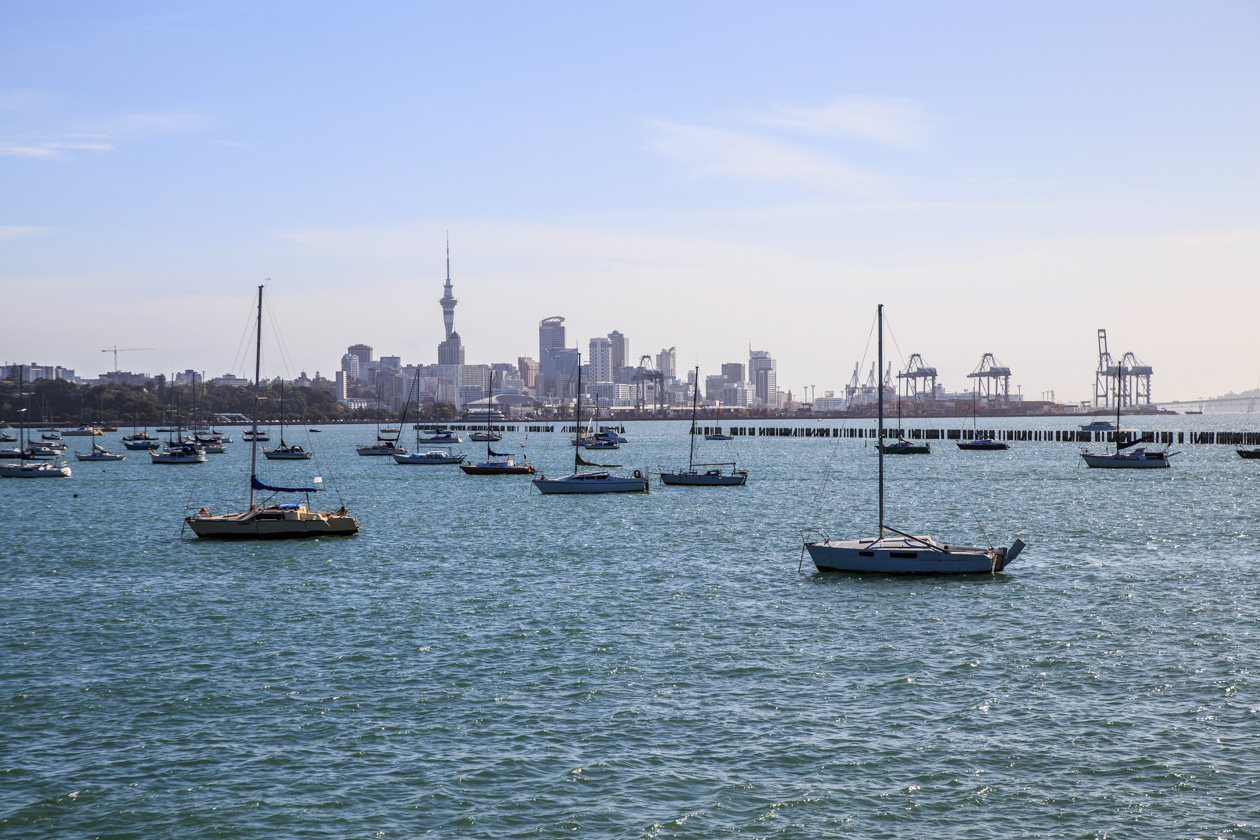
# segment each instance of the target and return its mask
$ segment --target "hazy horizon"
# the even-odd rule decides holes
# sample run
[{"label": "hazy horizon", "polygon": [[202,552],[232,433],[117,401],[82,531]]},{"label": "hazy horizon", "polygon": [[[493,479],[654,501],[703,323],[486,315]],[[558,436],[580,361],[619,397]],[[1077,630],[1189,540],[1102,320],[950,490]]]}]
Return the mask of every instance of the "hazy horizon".
[{"label": "hazy horizon", "polygon": [[448,229],[456,322],[472,364],[536,357],[538,320],[563,315],[570,347],[620,329],[634,358],[675,345],[679,372],[747,360],[749,344],[775,356],[781,390],[842,391],[864,350],[876,303],[884,303],[897,340],[888,352],[895,369],[917,351],[955,392],[987,351],[1012,369],[1012,392],[1076,403],[1091,398],[1098,328],[1106,328],[1113,356],[1130,350],[1154,368],[1154,401],[1199,400],[1260,385],[1260,337],[1250,321],[1260,302],[1257,150],[1260,10],[1254,3],[857,4],[645,3],[631,8],[571,4],[455,6],[385,3],[355,9],[332,3],[97,4],[9,5],[0,10],[10,46],[0,58],[1,286],[9,307],[0,361],[66,365],[87,379],[114,367],[108,346],[157,348],[119,356],[122,370],[252,374],[234,364],[256,284],[265,281],[295,369],[332,376],[347,345],[361,342],[408,362],[436,363]]}]

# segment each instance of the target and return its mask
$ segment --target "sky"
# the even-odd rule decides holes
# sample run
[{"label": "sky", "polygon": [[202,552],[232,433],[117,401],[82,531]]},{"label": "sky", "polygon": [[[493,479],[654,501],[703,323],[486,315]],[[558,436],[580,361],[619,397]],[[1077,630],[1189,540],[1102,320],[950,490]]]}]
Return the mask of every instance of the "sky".
[{"label": "sky", "polygon": [[268,374],[333,373],[348,344],[364,343],[406,362],[436,363],[448,231],[458,330],[471,364],[538,358],[537,322],[563,315],[571,347],[620,329],[634,357],[674,346],[680,371],[699,365],[703,377],[759,348],[776,357],[781,390],[841,391],[865,355],[876,304],[884,303],[894,369],[919,352],[948,390],[965,390],[984,352],[1013,369],[1012,392],[1073,402],[1091,398],[1100,327],[1114,356],[1130,351],[1154,368],[1154,400],[1194,399],[1260,386],[1260,4],[1252,2],[686,2],[586,3],[270,2],[140,3],[0,3],[0,300],[0,361],[64,365],[89,378],[114,368],[108,347],[147,348],[119,354],[122,370],[252,374],[240,341],[258,283],[264,283],[287,354],[268,353]]}]

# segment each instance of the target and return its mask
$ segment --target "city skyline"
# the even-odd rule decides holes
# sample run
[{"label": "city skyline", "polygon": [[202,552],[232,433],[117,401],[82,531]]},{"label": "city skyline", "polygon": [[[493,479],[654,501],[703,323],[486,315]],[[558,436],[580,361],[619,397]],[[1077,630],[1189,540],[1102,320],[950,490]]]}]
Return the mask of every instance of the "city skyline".
[{"label": "city skyline", "polygon": [[446,337],[432,307],[449,229],[466,361],[488,363],[533,355],[538,320],[562,314],[574,347],[621,329],[639,354],[676,346],[678,369],[713,374],[754,347],[772,353],[780,390],[842,391],[863,351],[876,303],[885,303],[895,369],[918,352],[956,392],[986,352],[1008,365],[1025,399],[1053,390],[1061,403],[1091,399],[1098,330],[1154,368],[1154,401],[1191,400],[1255,387],[1260,379],[1260,340],[1249,319],[1260,301],[1257,139],[1260,11],[1252,4],[984,4],[954,9],[918,2],[896,9],[804,2],[782,7],[645,4],[632,15],[573,5],[500,10],[489,20],[475,9],[386,3],[352,14],[318,1],[294,10],[232,2],[189,8],[74,3],[5,9],[12,47],[0,59],[0,173],[0,293],[47,309],[13,318],[0,338],[0,360],[63,365],[86,377],[113,367],[107,347],[157,348],[120,357],[122,370],[230,372],[253,287],[266,280],[295,369],[332,375],[343,348],[361,341],[413,360],[427,360]]}]

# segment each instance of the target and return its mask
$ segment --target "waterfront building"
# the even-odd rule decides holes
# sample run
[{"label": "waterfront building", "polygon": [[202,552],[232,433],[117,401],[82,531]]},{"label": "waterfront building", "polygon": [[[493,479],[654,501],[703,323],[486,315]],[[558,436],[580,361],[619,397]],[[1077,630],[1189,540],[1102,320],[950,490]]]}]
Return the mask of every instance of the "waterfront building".
[{"label": "waterfront building", "polygon": [[227,373],[210,381],[217,386],[248,387],[251,383],[250,379],[238,376],[232,373]]}]

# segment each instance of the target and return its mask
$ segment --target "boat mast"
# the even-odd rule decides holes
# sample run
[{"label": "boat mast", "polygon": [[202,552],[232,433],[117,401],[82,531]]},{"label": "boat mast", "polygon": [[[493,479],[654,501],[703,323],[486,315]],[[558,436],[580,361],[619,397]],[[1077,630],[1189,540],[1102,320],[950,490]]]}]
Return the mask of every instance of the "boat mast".
[{"label": "boat mast", "polygon": [[696,419],[698,392],[698,375],[699,371],[698,366],[695,369],[695,374],[693,386],[693,409],[691,421],[690,437],[691,441],[689,459],[689,472],[694,471],[694,449],[696,433]]},{"label": "boat mast", "polygon": [[877,308],[878,330],[878,364],[877,371],[881,375],[877,376],[878,400],[878,440],[877,444],[878,456],[878,510],[879,520],[878,539],[882,539],[885,528],[884,523],[884,451],[883,447],[884,431],[884,394],[882,378],[883,360],[882,303]]},{"label": "boat mast", "polygon": [[249,504],[251,511],[254,507],[255,500],[256,462],[258,429],[257,425],[258,409],[260,397],[260,366],[261,344],[261,324],[263,285],[259,285],[258,290],[257,322],[256,331],[256,353],[255,380],[251,442],[251,468],[250,499]]},{"label": "boat mast", "polygon": [[581,370],[580,351],[577,355],[577,365],[578,373],[575,412],[576,442],[574,448],[575,457],[574,468],[574,474],[578,474],[581,458],[580,453],[582,436],[580,414],[581,380]]},{"label": "boat mast", "polygon": [[491,460],[492,455],[491,444],[491,429],[490,414],[493,403],[493,369],[490,373],[489,390],[489,395],[486,413],[486,429],[487,463]]}]

